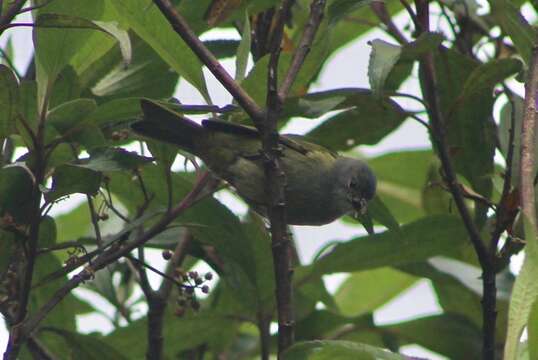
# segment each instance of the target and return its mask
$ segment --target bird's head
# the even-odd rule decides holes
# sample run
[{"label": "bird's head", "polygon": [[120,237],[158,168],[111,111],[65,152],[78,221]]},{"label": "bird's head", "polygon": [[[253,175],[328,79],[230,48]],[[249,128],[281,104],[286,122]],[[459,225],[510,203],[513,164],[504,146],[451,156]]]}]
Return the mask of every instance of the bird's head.
[{"label": "bird's head", "polygon": [[334,170],[338,185],[338,193],[343,196],[349,207],[358,212],[364,214],[367,208],[367,203],[374,197],[376,190],[376,178],[372,171],[365,162],[357,159],[343,158],[338,159],[335,165]]}]

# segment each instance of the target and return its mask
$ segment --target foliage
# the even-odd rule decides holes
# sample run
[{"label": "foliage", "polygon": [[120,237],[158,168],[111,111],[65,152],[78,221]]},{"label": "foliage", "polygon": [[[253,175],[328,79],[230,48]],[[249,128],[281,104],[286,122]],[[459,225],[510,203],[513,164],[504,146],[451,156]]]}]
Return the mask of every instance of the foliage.
[{"label": "foliage", "polygon": [[[129,125],[141,117],[140,99],[158,100],[185,116],[200,114],[253,125],[240,101],[222,108],[211,104],[212,88],[203,74],[204,64],[192,45],[182,40],[157,4],[149,0],[34,0],[32,13],[35,57],[24,73],[16,70],[10,42],[1,51],[0,78],[0,310],[10,331],[10,344],[5,357],[38,358],[46,352],[56,359],[135,358],[264,358],[279,351],[268,326],[278,319],[270,232],[258,214],[238,215],[212,196],[223,185],[208,177],[190,154],[180,153],[197,168],[173,166],[178,148],[138,137]],[[430,133],[431,148],[394,151],[366,159],[378,178],[377,194],[360,223],[347,217],[342,220],[360,232],[363,226],[376,233],[343,241],[327,239],[332,246],[308,264],[294,260],[293,307],[296,318],[296,343],[280,355],[285,359],[404,359],[398,349],[413,343],[450,358],[492,358],[486,345],[492,333],[497,345],[493,351],[509,360],[535,358],[538,351],[537,251],[535,221],[524,220],[519,211],[520,130],[524,119],[523,99],[513,93],[514,84],[527,76],[537,38],[535,28],[522,16],[521,7],[536,7],[532,1],[489,0],[488,12],[480,11],[475,1],[414,1],[417,8],[422,7],[422,20],[403,6],[407,1],[329,0],[296,0],[285,22],[277,79],[282,83],[312,21],[309,14],[324,7],[325,14],[306,57],[282,105],[277,127],[283,128],[292,119],[324,119],[305,135],[315,143],[356,156],[358,145],[378,145],[406,122],[417,121]],[[183,15],[196,37],[216,28],[237,31],[241,40],[215,39],[202,42],[219,60],[235,57],[235,79],[262,108],[268,93],[268,73],[278,0],[223,1],[171,1],[178,13]],[[339,88],[321,91],[310,90],[338,50],[375,27],[384,29],[391,40],[369,38],[372,49],[368,70],[370,88]],[[430,281],[443,313],[381,326],[373,320],[374,312],[422,279]],[[97,302],[85,303],[70,291],[80,285],[113,306],[112,332],[85,334],[76,329],[77,316],[93,312],[103,313]],[[11,15],[21,10],[19,2],[3,1],[0,15],[0,36],[18,25]],[[494,277],[506,292],[473,287],[466,268]],[[207,105],[184,104],[185,94],[173,92],[180,79],[201,95]],[[509,271],[510,259],[526,245],[526,256],[520,275],[514,280]],[[335,292],[328,291],[323,281],[325,274],[346,273],[346,279]],[[62,215],[51,215],[74,193],[84,200]],[[425,96],[401,93],[405,81],[413,81]],[[469,226],[476,228],[489,260],[484,262]],[[158,272],[161,285],[153,289],[148,280],[148,272]],[[147,253],[162,251],[160,264],[149,264]],[[498,319],[481,306],[485,298],[494,303]],[[470,214],[466,224],[456,198],[460,195]],[[459,266],[439,267],[432,257],[448,259]],[[391,19],[403,14],[408,25],[399,29]],[[430,29],[424,28],[424,9],[430,6]],[[402,101],[403,97],[416,99],[420,110]],[[529,340],[520,344],[521,332],[528,327]],[[137,313],[140,303],[148,305],[148,313]],[[435,76],[434,90],[427,85],[432,72]],[[67,274],[75,269],[79,275],[69,279]],[[212,269],[201,274],[199,264]],[[449,166],[457,175],[450,182]],[[22,338],[15,338],[16,329],[22,329]],[[494,107],[503,106],[498,119]]]}]

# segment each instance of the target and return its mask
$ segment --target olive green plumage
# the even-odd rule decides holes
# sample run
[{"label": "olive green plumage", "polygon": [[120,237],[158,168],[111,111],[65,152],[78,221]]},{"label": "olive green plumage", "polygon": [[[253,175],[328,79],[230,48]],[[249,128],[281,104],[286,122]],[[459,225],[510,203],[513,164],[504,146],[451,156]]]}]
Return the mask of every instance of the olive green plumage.
[{"label": "olive green plumage", "polygon": [[[320,225],[328,223],[353,210],[363,210],[367,201],[374,197],[376,186],[376,179],[369,167],[360,160],[340,156],[321,146],[305,141],[302,137],[295,135],[282,135],[280,140],[282,147],[281,165],[286,175],[287,184],[285,193],[287,220],[289,224],[304,225]],[[260,214],[264,215],[266,201],[264,177],[264,165],[260,155],[261,144],[258,132],[253,128],[215,120],[205,120],[200,125],[157,103],[142,99],[143,120],[131,125],[134,131],[144,136],[174,144],[186,151],[200,158],[214,173],[234,186],[240,196]]]}]

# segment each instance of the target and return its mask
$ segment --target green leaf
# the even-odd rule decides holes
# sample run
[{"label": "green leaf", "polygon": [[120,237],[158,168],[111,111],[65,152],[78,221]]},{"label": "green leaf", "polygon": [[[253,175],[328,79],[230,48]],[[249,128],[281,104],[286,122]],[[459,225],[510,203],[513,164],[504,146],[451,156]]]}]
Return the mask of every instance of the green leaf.
[{"label": "green leaf", "polygon": [[427,177],[422,189],[421,198],[422,205],[425,212],[430,215],[447,213],[451,213],[452,198],[449,192],[444,187],[444,181],[441,175],[440,168],[440,162],[433,158],[427,171]]},{"label": "green leaf", "polygon": [[[446,135],[450,154],[456,171],[463,176],[471,185],[473,190],[488,199],[492,193],[492,177],[494,169],[495,135],[495,125],[492,120],[494,103],[493,88],[494,84],[516,71],[519,66],[514,60],[502,61],[496,61],[482,65],[452,50],[441,49],[435,56],[435,63],[438,79],[438,91],[440,103],[446,126]],[[488,209],[483,204],[477,204],[475,217],[479,225],[484,223]]]},{"label": "green leaf", "polygon": [[9,265],[15,258],[15,253],[18,239],[15,233],[3,230],[0,229],[0,274],[6,274]]},{"label": "green leaf", "polygon": [[50,98],[49,105],[51,109],[55,108],[64,103],[80,98],[81,93],[82,91],[79,78],[78,77],[72,66],[68,65],[69,66],[64,67],[58,76]]},{"label": "green leaf", "polygon": [[[44,305],[49,302],[59,289],[63,287],[67,280],[67,276],[64,275],[54,280],[48,281],[36,288],[35,285],[40,282],[42,276],[56,270],[60,270],[63,266],[59,261],[51,252],[41,254],[37,257],[34,269],[34,274],[33,287],[31,292],[29,313],[34,313]],[[81,308],[79,303],[72,294],[69,294],[48,313],[46,318],[40,323],[44,327],[54,327],[63,329],[69,331],[76,331],[76,321],[75,317]],[[55,222],[52,217],[46,216],[41,219],[39,234],[39,247],[48,248],[56,243],[57,230]],[[65,343],[57,337],[50,334],[40,334],[39,339],[47,349],[53,353],[62,353],[65,349]]]},{"label": "green leaf", "polygon": [[221,59],[230,58],[236,56],[240,42],[240,41],[236,40],[226,39],[217,39],[211,40],[203,41],[204,45],[214,54],[217,59]]},{"label": "green leaf", "polygon": [[407,264],[397,268],[417,277],[423,277],[427,278],[431,281],[438,298],[439,304],[446,313],[459,314],[474,323],[477,327],[481,326],[482,321],[481,310],[481,298],[478,294],[462,284],[459,280],[448,274],[440,271],[428,262],[417,262],[419,263]]},{"label": "green leaf", "polygon": [[104,172],[116,171],[133,170],[150,162],[154,159],[147,157],[141,156],[134,152],[130,152],[122,148],[104,148],[95,150],[87,161],[83,161],[82,164],[77,164],[77,166],[95,171]]},{"label": "green leaf", "polygon": [[[88,123],[85,119],[87,115],[95,110],[97,106],[93,99],[89,99],[79,98],[63,104],[51,110],[47,117],[47,125],[49,130],[51,127],[68,140],[79,143],[85,147],[89,151],[97,147],[106,146],[106,141],[104,136],[99,128],[93,124]],[[49,141],[57,140],[59,138],[50,133],[45,138]]]},{"label": "green leaf", "polygon": [[35,81],[22,81],[19,86],[20,92],[20,103],[19,114],[21,118],[16,124],[18,132],[22,137],[29,148],[32,143],[31,140],[25,127],[22,122],[25,121],[28,126],[34,131],[36,130],[37,126],[37,85]]},{"label": "green leaf", "polygon": [[368,213],[372,218],[388,228],[390,230],[399,230],[399,224],[389,209],[377,195],[369,203],[367,209]]},{"label": "green leaf", "polygon": [[35,200],[34,197],[34,177],[30,170],[23,163],[15,163],[5,166],[0,169],[0,195],[0,216],[4,218],[11,217],[16,224],[27,224],[30,219],[32,206]]},{"label": "green leaf", "polygon": [[284,104],[282,116],[284,118],[299,116],[314,119],[319,117],[332,110],[337,110],[349,107],[348,103],[346,101],[349,97],[353,97],[357,92],[366,92],[369,90],[363,89],[339,89],[335,90],[330,90],[326,91],[309,93],[303,96],[293,97],[288,98]]},{"label": "green leaf", "polygon": [[43,28],[59,28],[68,29],[67,31],[71,31],[70,29],[89,29],[101,31],[117,40],[125,63],[127,66],[130,62],[132,57],[131,45],[127,31],[123,30],[119,28],[117,22],[92,21],[79,17],[70,15],[47,13],[45,14],[39,14],[36,20],[36,25]]},{"label": "green leaf", "polygon": [[351,272],[387,266],[393,266],[416,262],[434,256],[456,254],[461,244],[465,243],[467,237],[461,221],[457,217],[444,215],[423,218],[417,221],[401,226],[399,231],[388,231],[371,236],[359,237],[347,242],[338,244],[329,254],[323,257],[313,264],[303,269],[306,277],[313,277],[340,272]]},{"label": "green leaf", "polygon": [[354,11],[373,2],[374,0],[333,0],[328,7],[327,12],[328,21],[330,25],[333,25]]},{"label": "green leaf", "polygon": [[[171,359],[178,358],[180,352],[191,349],[203,344],[207,344],[211,348],[213,344],[218,343],[234,334],[233,330],[236,325],[234,320],[227,316],[219,314],[209,310],[202,311],[198,313],[188,313],[181,317],[175,317],[169,309],[164,316],[163,335],[164,342],[163,349],[163,357]],[[143,358],[148,346],[145,341],[140,341],[140,334],[147,332],[147,317],[130,323],[129,326],[119,328],[104,338],[107,343],[113,346],[129,359]]]},{"label": "green leaf", "polygon": [[423,187],[427,182],[427,177],[430,165],[435,158],[433,154],[430,150],[423,150],[421,151],[404,151],[385,154],[375,158],[369,159],[368,164],[376,175],[377,179],[377,195],[383,202],[400,224],[415,220],[424,215],[423,205],[421,201],[421,192]]},{"label": "green leaf", "polygon": [[235,80],[241,82],[245,77],[251,45],[251,35],[250,20],[247,12],[245,10],[245,16],[243,22],[243,27],[242,36],[241,40],[237,49],[236,61],[236,65]]},{"label": "green leaf", "polygon": [[51,125],[61,134],[65,135],[70,134],[74,134],[84,126],[84,120],[87,115],[96,109],[96,102],[92,99],[79,98],[65,103],[51,110],[47,117],[47,123]]},{"label": "green leaf", "polygon": [[488,93],[496,84],[513,75],[520,71],[522,66],[521,62],[516,59],[508,58],[506,59],[495,59],[479,66],[471,72],[464,85],[463,92],[460,96],[460,100],[472,99],[476,96],[480,96],[484,93]]},{"label": "green leaf", "polygon": [[[36,57],[36,67],[38,87],[38,104],[42,104],[45,93],[49,91],[51,86],[58,75],[90,38],[94,30],[86,29],[70,29],[67,31],[61,28],[56,28],[34,27],[34,37]],[[46,14],[51,14],[75,16],[88,19],[98,18],[102,15],[104,7],[104,1],[98,0],[89,2],[82,0],[59,0],[40,8],[37,12],[37,18]]]},{"label": "green leaf", "polygon": [[93,335],[86,335],[51,327],[47,327],[44,331],[61,336],[65,341],[69,350],[70,356],[73,358],[84,360],[94,360],[101,359],[99,360],[128,359],[124,354],[103,340]]},{"label": "green leaf", "polygon": [[536,36],[536,32],[532,27],[525,19],[519,11],[515,4],[510,0],[489,0],[489,4],[491,8],[491,13],[496,21],[495,22],[500,25],[504,33],[508,35],[511,39],[519,53],[528,66],[530,62],[532,50],[535,43]]},{"label": "green leaf", "polygon": [[91,224],[88,220],[90,219],[90,215],[87,203],[81,203],[80,205],[66,213],[59,215],[55,218],[58,230],[58,243],[75,240],[81,237],[88,235],[91,228]]},{"label": "green leaf", "polygon": [[207,90],[202,72],[202,65],[189,47],[179,37],[174,31],[166,19],[155,5],[144,0],[121,0],[112,2],[119,15],[128,22],[132,29],[160,55],[162,59],[168,63],[174,70],[200,91],[203,96],[208,98]]},{"label": "green leaf", "polygon": [[350,341],[332,340],[318,340],[316,341],[308,341],[296,343],[283,353],[283,359],[298,360],[321,360],[344,359],[369,360],[405,360],[405,357],[398,354],[392,353],[386,350],[369,345]]},{"label": "green leaf", "polygon": [[56,168],[52,177],[52,189],[45,194],[45,198],[48,202],[52,202],[66,195],[76,193],[80,193],[90,195],[94,195],[98,190],[100,186],[102,177],[100,173],[83,167],[68,164],[64,164]]},{"label": "green leaf", "polygon": [[443,40],[443,35],[436,33],[427,33],[420,34],[416,41],[401,46],[391,44],[382,40],[376,39],[370,42],[372,49],[368,69],[368,74],[371,88],[374,95],[379,96],[382,94],[386,83],[389,84],[388,88],[392,90],[396,90],[402,80],[408,76],[412,68],[413,62],[419,59],[426,52],[435,50]]},{"label": "green leaf", "polygon": [[104,268],[95,273],[93,281],[88,283],[84,285],[84,287],[95,292],[100,295],[105,299],[112,305],[119,310],[122,306],[122,304],[118,297],[117,285],[115,285],[113,281],[113,277],[116,272],[113,270],[117,270],[121,265],[116,263]]},{"label": "green leaf", "polygon": [[529,358],[532,359],[538,357],[538,301],[535,300],[529,317],[528,326],[528,336]]},{"label": "green leaf", "polygon": [[354,317],[372,312],[398,295],[417,281],[418,278],[390,268],[387,267],[383,268],[353,273],[344,281],[335,294],[335,300],[342,315]]},{"label": "green leaf", "polygon": [[310,138],[313,142],[318,143],[336,151],[347,150],[361,144],[372,145],[377,143],[387,135],[397,128],[405,120],[406,116],[405,111],[396,103],[389,99],[378,99],[371,92],[362,90],[357,90],[355,94],[347,98],[345,103],[349,108],[327,119],[320,125],[309,132],[306,136]]},{"label": "green leaf", "polygon": [[242,224],[245,235],[245,239],[248,239],[253,260],[252,265],[254,267],[246,271],[253,271],[253,282],[255,286],[257,299],[260,311],[264,311],[266,313],[270,313],[274,307],[275,301],[274,297],[275,291],[275,286],[273,262],[272,257],[267,255],[271,253],[271,240],[263,221],[259,216],[251,212]]},{"label": "green leaf", "polygon": [[368,75],[371,89],[374,95],[380,96],[382,93],[384,83],[390,72],[399,59],[402,52],[402,47],[400,46],[391,44],[383,40],[375,39],[370,42],[372,49],[368,69]]},{"label": "green leaf", "polygon": [[15,123],[17,118],[19,107],[19,87],[17,79],[14,73],[9,67],[0,64],[0,108],[2,109],[0,112],[0,139],[4,138],[14,133],[16,128]]},{"label": "green leaf", "polygon": [[98,107],[90,114],[84,120],[100,127],[103,127],[110,124],[125,123],[138,117],[141,115],[140,98],[120,98],[114,100],[108,101],[98,105]]},{"label": "green leaf", "polygon": [[482,343],[482,337],[480,328],[462,317],[454,314],[447,313],[443,314],[425,317],[394,325],[383,327],[396,336],[401,344],[417,344],[447,357],[451,359],[480,358]]},{"label": "green leaf", "polygon": [[524,329],[528,322],[533,305],[538,297],[538,283],[536,280],[538,277],[538,238],[532,222],[524,218],[525,238],[526,241],[525,256],[522,267],[517,277],[513,288],[509,306],[508,325],[508,329],[504,351],[504,360],[513,360],[517,359],[519,340]]},{"label": "green leaf", "polygon": [[123,62],[118,52],[114,49],[104,58],[97,62],[83,74],[83,78],[91,87],[91,92],[97,96],[106,98],[108,100],[132,97],[167,98],[172,96],[179,77],[178,74],[170,71],[170,67],[158,54],[155,50],[138,37],[133,36],[133,61],[129,67],[125,67]]},{"label": "green leaf", "polygon": [[[327,55],[327,50],[329,46],[328,36],[327,32],[318,31],[319,34],[311,48],[309,53],[295,80],[288,96],[296,96],[306,94],[309,86],[320,70]],[[266,55],[255,63],[253,68],[242,82],[243,87],[258,104],[264,104],[267,96],[267,74],[270,55]],[[285,78],[286,73],[290,65],[292,57],[291,53],[288,52],[280,54],[277,78],[280,81]]]}]

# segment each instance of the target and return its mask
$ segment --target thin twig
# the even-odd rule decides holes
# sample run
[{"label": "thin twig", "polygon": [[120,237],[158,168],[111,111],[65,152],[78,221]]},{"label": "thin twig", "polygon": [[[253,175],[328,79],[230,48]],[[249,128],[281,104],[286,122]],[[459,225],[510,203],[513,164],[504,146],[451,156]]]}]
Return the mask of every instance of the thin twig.
[{"label": "thin twig", "polygon": [[37,250],[37,254],[41,254],[59,250],[63,250],[71,248],[80,249],[84,249],[83,245],[76,241],[67,241],[57,244],[56,244],[50,247],[44,248],[40,248]]},{"label": "thin twig", "polygon": [[230,93],[233,97],[252,119],[256,124],[261,124],[265,117],[264,112],[249,95],[228,73],[212,53],[207,48],[192,30],[189,26],[184,18],[179,13],[169,0],[152,0],[157,6],[173,28],[189,47],[207,67],[211,72]]},{"label": "thin twig", "polygon": [[143,246],[137,249],[138,253],[138,259],[134,258],[133,256],[129,255],[127,257],[135,267],[136,270],[139,276],[140,286],[145,296],[149,300],[153,295],[153,290],[150,284],[149,279],[145,270],[145,255]]},{"label": "thin twig", "polygon": [[[192,243],[193,238],[188,229],[186,232],[178,242],[170,260],[169,259],[168,265],[165,271],[165,276],[171,277],[177,267],[181,265],[187,255],[187,252]],[[168,281],[163,281],[160,286],[158,291],[161,297],[167,299],[169,296],[172,289],[172,282]]]},{"label": "thin twig", "polygon": [[0,36],[3,30],[2,29],[5,25],[10,23],[19,13],[26,1],[27,0],[15,0],[12,5],[8,8],[6,12],[1,15],[0,20]]},{"label": "thin twig", "polygon": [[501,235],[504,231],[512,222],[515,216],[515,212],[512,217],[507,213],[509,197],[512,186],[512,167],[514,150],[515,136],[515,124],[516,118],[515,103],[513,99],[513,96],[508,88],[505,88],[506,95],[511,106],[511,114],[509,134],[508,143],[508,147],[506,157],[506,166],[504,176],[503,188],[496,215],[496,219],[495,228],[492,234],[490,245],[490,252],[496,255],[498,245]]},{"label": "thin twig", "polygon": [[307,24],[306,24],[301,38],[292,58],[290,65],[278,91],[278,95],[281,101],[285,100],[301,68],[315,38],[316,33],[323,18],[326,1],[324,0],[313,0],[310,6],[310,15]]},{"label": "thin twig", "polygon": [[401,44],[407,44],[408,41],[404,34],[398,28],[394,23],[391,16],[387,10],[384,2],[379,2],[375,1],[370,4],[370,7],[376,15],[380,21],[380,22],[384,24],[388,33],[396,40]]},{"label": "thin twig", "polygon": [[419,31],[420,27],[420,24],[415,13],[409,4],[406,0],[400,0],[400,2],[404,8],[405,8],[409,15],[415,27],[415,31]]},{"label": "thin twig", "polygon": [[92,197],[89,195],[87,195],[87,199],[88,205],[90,212],[90,216],[91,220],[94,230],[96,238],[96,241],[98,248],[102,248],[103,244],[99,223],[99,216],[96,211],[93,201]]},{"label": "thin twig", "polygon": [[41,8],[42,8],[48,5],[54,1],[55,0],[49,0],[43,3],[38,5],[32,6],[27,7],[20,10],[19,13],[20,14]]},{"label": "thin twig", "polygon": [[24,321],[20,334],[22,336],[26,336],[32,332],[38,325],[57,304],[75,288],[85,281],[91,279],[94,273],[120,258],[126,256],[134,249],[144,244],[158,234],[165,230],[170,223],[178,216],[192,205],[203,192],[204,188],[211,180],[209,173],[205,173],[199,180],[194,187],[177,206],[167,213],[156,223],[148,230],[133,241],[125,244],[119,248],[113,247],[99,255],[92,263],[91,266],[87,266],[70,280],[56,292],[48,302],[44,305],[31,317]]},{"label": "thin twig", "polygon": [[271,336],[270,329],[271,317],[261,313],[258,314],[257,324],[259,333],[260,343],[260,356],[262,360],[269,360],[270,356],[270,350]]}]

